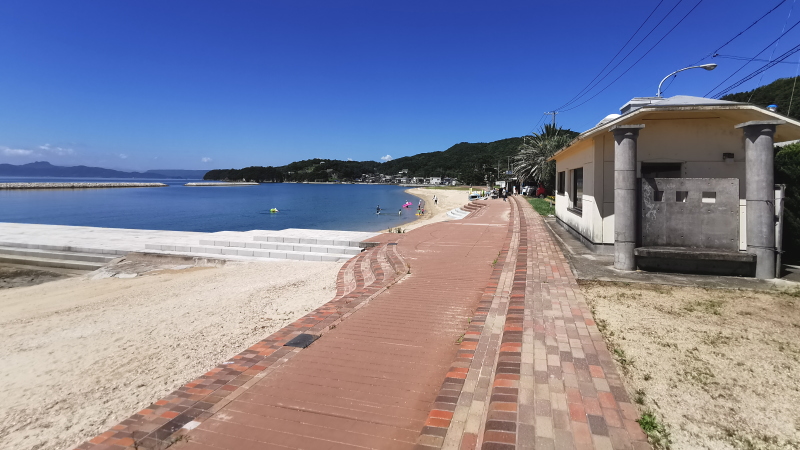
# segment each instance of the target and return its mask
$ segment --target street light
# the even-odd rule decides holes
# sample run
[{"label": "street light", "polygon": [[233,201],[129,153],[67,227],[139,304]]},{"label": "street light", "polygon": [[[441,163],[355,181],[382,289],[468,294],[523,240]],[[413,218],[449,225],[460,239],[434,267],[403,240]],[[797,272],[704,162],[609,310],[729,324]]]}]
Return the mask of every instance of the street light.
[{"label": "street light", "polygon": [[691,69],[700,68],[704,69],[708,71],[714,70],[717,66],[717,64],[711,63],[712,64],[707,64],[696,66],[687,67],[676,71],[671,73],[661,80],[658,86],[657,96],[659,99],[662,95],[661,87],[664,82],[669,78],[674,75],[682,71]]}]

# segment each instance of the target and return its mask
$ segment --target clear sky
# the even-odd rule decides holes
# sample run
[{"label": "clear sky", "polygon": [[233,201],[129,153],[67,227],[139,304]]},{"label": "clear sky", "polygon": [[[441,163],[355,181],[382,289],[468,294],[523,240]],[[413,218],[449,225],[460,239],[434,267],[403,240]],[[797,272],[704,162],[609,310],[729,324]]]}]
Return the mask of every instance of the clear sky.
[{"label": "clear sky", "polygon": [[[655,8],[659,7],[618,58],[617,62],[663,18],[663,22],[615,71],[578,103],[593,95],[637,60],[698,4],[698,0],[526,1],[350,1],[267,0],[251,1],[138,1],[29,0],[0,2],[0,162],[17,164],[43,159],[59,165],[83,164],[130,170],[238,168],[251,165],[277,165],[308,158],[377,160],[445,149],[458,142],[484,142],[531,133],[544,113],[568,102],[607,64]],[[778,9],[719,52],[723,55],[751,58],[800,20],[800,6],[789,0],[700,0],[700,4],[656,47],[620,79],[587,103],[557,116],[558,124],[581,132],[635,96],[654,96],[659,80],[672,71],[697,62],[717,62],[716,71],[691,70],[680,74],[664,93],[703,96],[744,64],[742,60],[706,57],[777,4]],[[798,53],[735,91],[748,90],[781,77],[795,76],[800,60]],[[799,43],[799,25],[778,42],[776,58]],[[765,64],[753,61],[719,88],[723,88]],[[759,57],[769,60],[773,45]]]}]

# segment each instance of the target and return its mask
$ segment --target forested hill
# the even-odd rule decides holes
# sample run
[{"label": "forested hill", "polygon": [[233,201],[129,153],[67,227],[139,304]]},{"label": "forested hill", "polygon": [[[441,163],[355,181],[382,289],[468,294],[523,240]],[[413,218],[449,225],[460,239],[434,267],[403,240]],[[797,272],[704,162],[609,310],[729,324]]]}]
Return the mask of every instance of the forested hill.
[{"label": "forested hill", "polygon": [[263,182],[302,181],[347,181],[360,178],[362,174],[374,174],[397,175],[401,170],[408,169],[407,177],[453,177],[467,184],[483,184],[485,175],[506,170],[510,157],[514,156],[519,150],[523,138],[510,138],[487,143],[459,143],[446,150],[419,154],[382,163],[371,161],[348,161],[316,159],[294,162],[285,166],[275,167],[249,167],[242,169],[221,169],[209,171],[204,178],[208,180],[239,180],[244,179]]},{"label": "forested hill", "polygon": [[400,158],[380,164],[379,172],[386,174],[394,174],[404,169],[408,169],[408,176],[430,177],[435,176],[456,178],[466,184],[483,184],[485,174],[489,172],[496,173],[499,165],[500,171],[505,171],[510,158],[518,153],[522,138],[509,138],[488,143],[471,143],[463,142],[455,145],[443,151],[424,153]]},{"label": "forested hill", "polygon": [[[778,106],[777,112],[792,118],[796,119],[800,118],[800,82],[795,87],[795,83],[798,77],[781,78],[767,85],[762,86],[750,91],[731,94],[721,97],[722,100],[751,103],[763,107],[773,104]],[[795,90],[793,100],[792,95],[793,89]],[[791,102],[791,111],[788,110]]]}]

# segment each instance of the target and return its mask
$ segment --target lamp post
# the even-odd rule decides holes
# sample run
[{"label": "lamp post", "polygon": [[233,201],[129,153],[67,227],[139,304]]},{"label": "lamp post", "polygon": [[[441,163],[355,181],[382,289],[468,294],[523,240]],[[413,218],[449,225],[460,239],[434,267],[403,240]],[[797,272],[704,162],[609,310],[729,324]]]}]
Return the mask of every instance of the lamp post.
[{"label": "lamp post", "polygon": [[691,69],[700,68],[704,69],[708,71],[714,70],[717,66],[717,64],[711,63],[712,64],[707,64],[696,66],[686,67],[671,73],[662,79],[658,86],[657,95],[658,98],[662,97],[662,93],[661,88],[662,84],[669,78],[674,75],[682,71]]}]

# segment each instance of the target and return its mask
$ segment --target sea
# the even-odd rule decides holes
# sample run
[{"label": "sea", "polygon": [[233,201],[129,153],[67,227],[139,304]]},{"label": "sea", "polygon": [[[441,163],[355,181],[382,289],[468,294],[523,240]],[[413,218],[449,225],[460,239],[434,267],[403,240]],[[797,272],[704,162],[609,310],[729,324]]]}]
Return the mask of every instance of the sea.
[{"label": "sea", "polygon": [[[163,182],[169,187],[81,189],[0,190],[0,222],[27,223],[118,228],[206,232],[264,230],[278,230],[296,228],[360,231],[376,231],[401,226],[416,219],[416,209],[419,199],[405,193],[406,187],[389,185],[268,183],[255,186],[208,187],[188,187],[183,184],[203,180],[181,180],[70,178],[0,178],[0,182]],[[414,205],[409,208],[401,207],[406,201]],[[380,214],[375,214],[379,205],[382,210]],[[277,213],[269,212],[276,207]]]}]

